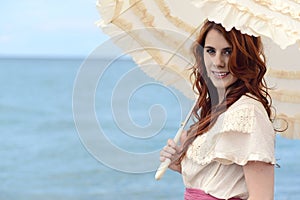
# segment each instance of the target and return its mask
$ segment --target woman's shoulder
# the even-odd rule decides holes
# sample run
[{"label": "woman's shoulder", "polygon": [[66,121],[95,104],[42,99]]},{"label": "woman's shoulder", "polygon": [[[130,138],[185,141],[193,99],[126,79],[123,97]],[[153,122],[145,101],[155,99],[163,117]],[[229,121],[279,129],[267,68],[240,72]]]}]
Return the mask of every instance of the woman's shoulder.
[{"label": "woman's shoulder", "polygon": [[252,110],[261,114],[267,114],[267,113],[262,103],[258,100],[257,99],[254,95],[248,93],[242,96],[234,103],[229,107],[227,111],[230,112],[234,112],[238,110]]},{"label": "woman's shoulder", "polygon": [[[236,163],[240,165],[246,164],[248,160],[258,160],[275,163],[273,156],[274,138],[275,134],[272,124],[262,103],[249,95],[244,95],[230,107],[229,107],[227,111],[220,115],[213,127],[206,133],[196,138],[190,147],[187,153],[187,157],[193,160],[197,163],[203,165],[210,163],[212,161],[217,161],[224,164],[229,164]],[[262,148],[256,148],[261,145],[265,146]]]},{"label": "woman's shoulder", "polygon": [[233,104],[228,109],[224,114],[224,116],[221,121],[221,132],[225,132],[232,131],[238,132],[251,133],[257,130],[257,126],[263,125],[268,127],[273,130],[272,124],[266,111],[262,103],[253,96],[249,95],[244,95]]}]

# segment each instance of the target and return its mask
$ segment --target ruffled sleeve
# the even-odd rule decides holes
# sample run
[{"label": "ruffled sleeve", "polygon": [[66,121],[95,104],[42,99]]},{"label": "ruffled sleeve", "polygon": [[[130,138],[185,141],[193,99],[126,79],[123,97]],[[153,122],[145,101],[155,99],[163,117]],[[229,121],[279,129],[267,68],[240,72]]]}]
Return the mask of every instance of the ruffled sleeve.
[{"label": "ruffled sleeve", "polygon": [[220,117],[212,129],[207,133],[202,136],[198,137],[190,147],[187,153],[187,157],[202,165],[210,163],[212,161],[217,161],[223,164],[230,164],[235,163],[240,165],[244,165],[249,161],[260,161],[268,163],[275,164],[274,146],[275,144],[275,132],[266,112],[261,104],[257,100],[249,100],[245,101],[240,101],[238,104],[231,107]]}]

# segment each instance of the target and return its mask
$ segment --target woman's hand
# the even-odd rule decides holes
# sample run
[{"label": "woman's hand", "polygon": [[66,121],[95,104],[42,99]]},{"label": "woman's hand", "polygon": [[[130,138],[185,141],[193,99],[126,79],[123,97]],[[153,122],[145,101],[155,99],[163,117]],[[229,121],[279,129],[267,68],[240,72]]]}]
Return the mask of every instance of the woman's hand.
[{"label": "woman's hand", "polygon": [[[168,139],[167,144],[168,145],[164,146],[160,153],[160,161],[163,162],[167,159],[171,160],[171,164],[170,163],[169,168],[180,173],[181,173],[181,165],[179,162],[178,164],[173,162],[172,161],[178,157],[181,150],[181,146],[176,144],[175,143],[173,139]],[[182,145],[186,137],[187,132],[185,131],[183,131],[180,140],[180,142]]]}]

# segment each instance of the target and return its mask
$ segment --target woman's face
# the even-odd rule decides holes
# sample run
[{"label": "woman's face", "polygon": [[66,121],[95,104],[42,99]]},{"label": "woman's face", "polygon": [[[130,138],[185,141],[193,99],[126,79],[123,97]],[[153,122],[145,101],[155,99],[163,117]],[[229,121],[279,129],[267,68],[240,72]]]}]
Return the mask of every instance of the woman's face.
[{"label": "woman's face", "polygon": [[232,47],[226,40],[221,33],[213,29],[208,32],[205,40],[204,51],[204,61],[208,76],[211,80],[214,86],[220,91],[220,90],[224,92],[226,88],[238,79],[232,75],[229,71],[228,66],[229,59],[232,51]]}]

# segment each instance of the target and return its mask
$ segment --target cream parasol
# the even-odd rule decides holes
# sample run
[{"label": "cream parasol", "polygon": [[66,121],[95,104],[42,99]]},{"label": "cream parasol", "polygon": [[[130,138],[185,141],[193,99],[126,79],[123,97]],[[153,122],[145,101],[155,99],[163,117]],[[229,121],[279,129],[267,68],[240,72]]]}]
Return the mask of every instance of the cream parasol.
[{"label": "cream parasol", "polygon": [[[194,0],[190,1],[176,0],[97,0],[97,7],[102,18],[97,24],[106,34],[112,37],[124,32],[126,37],[114,37],[115,44],[125,51],[135,48],[137,50],[128,52],[145,73],[167,85],[174,86],[186,96],[192,99],[196,98],[191,88],[188,69],[193,65],[194,61],[191,51],[191,46],[200,29],[203,22],[207,19],[221,24],[228,30],[234,27],[242,32],[251,35],[263,37],[268,68],[267,79],[268,86],[273,88],[270,92],[273,100],[273,104],[276,109],[276,119],[284,119],[277,121],[276,126],[285,126],[288,121],[288,129],[280,135],[293,139],[300,138],[300,60],[300,0]],[[159,168],[156,175],[156,179],[160,178],[170,163],[165,161]],[[175,136],[175,141],[178,142],[181,133],[188,116]]]}]

